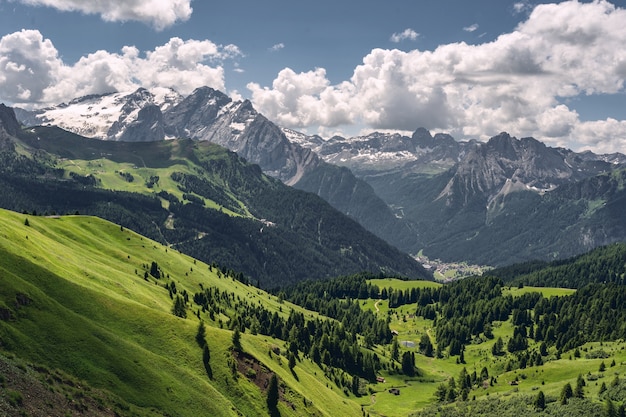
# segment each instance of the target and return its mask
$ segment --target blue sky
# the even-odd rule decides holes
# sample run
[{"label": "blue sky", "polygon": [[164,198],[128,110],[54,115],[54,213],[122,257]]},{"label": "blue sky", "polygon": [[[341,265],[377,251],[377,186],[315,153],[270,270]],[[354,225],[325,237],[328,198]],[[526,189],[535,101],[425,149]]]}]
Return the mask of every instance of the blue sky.
[{"label": "blue sky", "polygon": [[68,101],[78,95],[130,90],[140,87],[171,87],[186,95],[201,85],[209,85],[238,98],[250,98],[257,109],[278,124],[327,137],[336,134],[351,135],[375,130],[410,132],[421,126],[453,134],[457,139],[474,138],[485,139],[504,130],[518,137],[533,136],[551,145],[602,152],[626,151],[626,47],[626,12],[622,1],[569,1],[557,3],[490,0],[471,2],[444,0],[283,1],[117,0],[106,2],[78,0],[0,0],[0,102],[29,107],[38,107]]}]

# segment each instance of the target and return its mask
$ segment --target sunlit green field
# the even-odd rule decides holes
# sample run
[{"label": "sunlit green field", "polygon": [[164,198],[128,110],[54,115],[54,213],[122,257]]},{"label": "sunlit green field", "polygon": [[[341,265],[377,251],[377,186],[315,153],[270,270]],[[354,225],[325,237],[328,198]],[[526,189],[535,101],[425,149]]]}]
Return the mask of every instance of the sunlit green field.
[{"label": "sunlit green field", "polygon": [[[71,216],[45,218],[0,211],[0,307],[11,307],[18,294],[26,294],[32,303],[18,309],[16,321],[0,322],[0,347],[27,360],[64,370],[98,388],[109,390],[123,399],[135,413],[148,414],[153,407],[171,415],[262,415],[266,412],[265,397],[259,389],[245,378],[233,379],[229,361],[232,333],[220,324],[221,316],[212,321],[205,314],[201,315],[207,326],[207,340],[211,351],[212,381],[208,378],[202,362],[202,351],[194,339],[200,320],[195,316],[196,310],[189,303],[187,320],[172,315],[173,302],[163,284],[174,281],[179,292],[186,290],[190,295],[200,290],[200,285],[217,287],[242,299],[260,303],[286,317],[291,309],[302,311],[310,318],[317,315],[279,300],[258,289],[218,275],[215,269],[209,271],[209,266],[113,224],[93,217]],[[344,415],[358,415],[358,406],[335,387],[334,391],[327,390],[325,377],[315,375],[317,365],[305,361],[295,368],[299,380],[288,370],[286,358],[267,356],[270,346],[278,345],[282,350],[284,343],[267,337],[242,334],[243,347],[283,379],[293,402],[299,400],[294,410],[280,402],[281,415],[333,415],[337,409]],[[167,276],[158,280],[151,277],[144,279],[144,273],[154,260]],[[316,405],[303,408],[303,396]]]}]

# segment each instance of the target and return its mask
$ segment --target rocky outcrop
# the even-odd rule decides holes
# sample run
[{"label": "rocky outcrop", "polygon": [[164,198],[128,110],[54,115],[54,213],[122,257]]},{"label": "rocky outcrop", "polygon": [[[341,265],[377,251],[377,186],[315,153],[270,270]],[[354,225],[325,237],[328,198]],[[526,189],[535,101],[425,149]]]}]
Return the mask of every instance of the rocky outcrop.
[{"label": "rocky outcrop", "polygon": [[4,105],[5,104],[0,103],[0,132],[4,132],[5,135],[16,136],[20,130],[20,125],[16,117],[15,113],[13,109]]}]

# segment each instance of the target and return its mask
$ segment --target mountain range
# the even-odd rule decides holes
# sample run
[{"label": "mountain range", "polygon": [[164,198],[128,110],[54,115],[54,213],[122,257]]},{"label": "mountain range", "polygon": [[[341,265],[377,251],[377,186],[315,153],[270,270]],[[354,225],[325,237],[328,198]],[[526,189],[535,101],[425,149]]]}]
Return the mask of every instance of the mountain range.
[{"label": "mountain range", "polygon": [[283,129],[291,140],[314,151],[328,162],[348,168],[359,178],[367,182],[400,218],[406,221],[416,233],[407,245],[398,245],[404,250],[450,261],[466,261],[490,265],[502,265],[535,259],[548,260],[572,256],[599,246],[626,239],[626,224],[621,213],[626,205],[624,186],[626,155],[619,153],[597,155],[589,151],[579,153],[563,148],[552,148],[531,137],[518,139],[505,132],[495,136],[485,143],[474,140],[459,142],[449,135],[440,133],[433,135],[425,129],[419,128],[410,136],[378,133],[352,138],[333,137],[327,140]]},{"label": "mountain range", "polygon": [[359,222],[367,229],[396,246],[401,246],[394,236],[409,236],[413,234],[407,223],[398,220],[389,208],[375,193],[369,184],[357,178],[348,169],[340,169],[323,161],[316,153],[287,139],[280,128],[256,111],[248,100],[234,101],[226,95],[209,87],[196,89],[190,96],[183,97],[170,90],[152,90],[140,89],[131,93],[117,93],[98,96],[86,96],[52,108],[31,112],[16,109],[17,118],[26,126],[43,125],[54,125],[83,136],[112,141],[142,142],[184,137],[199,140],[210,141],[230,149],[249,162],[260,165],[263,172],[296,188],[318,194],[336,208]]},{"label": "mountain range", "polygon": [[130,142],[95,140],[83,137],[54,126],[40,126],[21,130],[12,109],[2,106],[0,110],[0,169],[1,207],[23,212],[46,214],[82,213],[99,216],[134,230],[197,258],[237,271],[256,284],[266,288],[306,279],[316,279],[366,271],[417,278],[429,278],[429,273],[414,259],[367,231],[354,220],[339,212],[318,196],[292,188],[262,173],[258,165],[248,163],[233,152],[211,142],[186,139],[151,142]]},{"label": "mountain range", "polygon": [[69,103],[33,112],[17,110],[17,116],[23,125],[53,125],[90,138],[122,142],[155,141],[182,137],[215,143],[230,149],[249,162],[258,164],[265,173],[293,187],[315,193],[374,233],[402,251],[450,261],[465,261],[495,266],[534,259],[549,260],[572,256],[602,245],[626,239],[626,223],[618,213],[625,201],[623,181],[626,156],[619,153],[604,155],[549,147],[534,138],[517,139],[504,132],[483,143],[477,140],[459,141],[444,133],[433,134],[420,127],[411,135],[377,133],[351,138],[333,137],[328,140],[277,126],[255,110],[249,101],[236,101],[218,91],[204,86],[185,98],[169,90],[138,90],[129,94],[119,93],[79,98]]}]

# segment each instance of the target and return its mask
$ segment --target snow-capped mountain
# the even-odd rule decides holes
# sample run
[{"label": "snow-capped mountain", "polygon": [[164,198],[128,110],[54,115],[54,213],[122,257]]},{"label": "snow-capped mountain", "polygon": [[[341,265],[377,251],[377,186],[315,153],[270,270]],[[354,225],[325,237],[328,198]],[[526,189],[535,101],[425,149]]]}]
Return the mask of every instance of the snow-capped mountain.
[{"label": "snow-capped mountain", "polygon": [[[589,151],[580,153],[561,148],[552,148],[533,138],[523,138],[519,140],[503,132],[484,143],[474,140],[458,142],[448,134],[438,133],[433,136],[428,130],[419,127],[411,137],[401,135],[375,132],[369,135],[346,138],[336,136],[325,140],[316,135],[310,136],[288,129],[282,130],[290,140],[312,150],[327,162],[350,168],[356,175],[366,179],[371,176],[396,174],[400,175],[415,174],[437,175],[453,168],[454,176],[441,195],[449,195],[458,181],[465,182],[468,188],[478,192],[497,193],[508,182],[539,192],[544,192],[570,181],[577,181],[609,170],[626,163],[626,155],[618,153],[607,155],[597,155]],[[511,189],[511,184],[507,184],[507,189]]]},{"label": "snow-capped mountain", "polygon": [[316,135],[310,136],[283,127],[283,131],[290,140],[312,150],[323,158],[326,162],[350,168],[358,177],[376,173],[400,170],[408,170],[415,173],[435,173],[445,171],[457,163],[469,147],[473,146],[475,141],[465,142],[457,142],[450,135],[439,133],[433,137],[426,129],[420,128],[410,137],[395,133],[384,133],[376,132],[366,135],[347,138],[335,136],[325,140]]},{"label": "snow-capped mountain", "polygon": [[149,90],[141,88],[131,93],[114,93],[99,95],[92,95],[81,97],[60,105],[33,112],[19,111],[18,116],[22,123],[29,125],[37,124],[46,125],[54,125],[86,137],[107,140],[130,141],[152,141],[165,139],[162,123],[159,114],[181,101],[183,97],[171,89],[157,88]]}]

